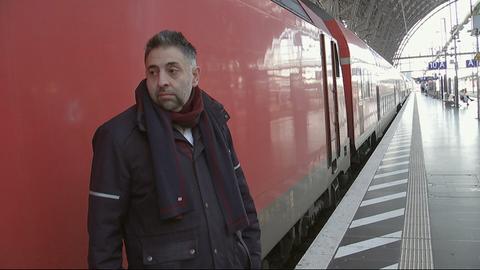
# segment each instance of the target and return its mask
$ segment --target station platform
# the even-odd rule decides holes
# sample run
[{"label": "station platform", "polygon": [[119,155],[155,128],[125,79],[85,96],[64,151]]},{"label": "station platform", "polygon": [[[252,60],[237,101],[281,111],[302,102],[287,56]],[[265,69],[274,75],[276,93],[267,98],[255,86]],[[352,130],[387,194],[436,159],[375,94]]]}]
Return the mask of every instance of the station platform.
[{"label": "station platform", "polygon": [[410,96],[370,158],[326,224],[297,265],[295,269],[326,268],[332,269],[345,268],[399,269],[459,268],[480,268],[480,122],[477,118],[477,107],[475,101],[458,109],[446,106],[439,100],[426,96],[414,91]]}]

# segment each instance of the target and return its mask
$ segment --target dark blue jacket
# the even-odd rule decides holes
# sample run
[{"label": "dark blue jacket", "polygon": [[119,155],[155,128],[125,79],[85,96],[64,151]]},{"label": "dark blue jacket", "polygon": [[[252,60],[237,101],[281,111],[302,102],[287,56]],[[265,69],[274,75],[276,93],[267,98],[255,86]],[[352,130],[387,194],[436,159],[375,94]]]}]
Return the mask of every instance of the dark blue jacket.
[{"label": "dark blue jacket", "polygon": [[129,268],[243,268],[247,267],[260,268],[261,264],[260,231],[255,207],[243,173],[234,150],[229,130],[226,124],[229,118],[222,105],[212,99],[207,95],[203,96],[205,111],[215,120],[211,123],[222,128],[232,159],[219,161],[221,166],[226,166],[228,162],[236,168],[235,173],[249,221],[249,227],[235,234],[228,233],[215,193],[207,163],[204,146],[200,134],[197,129],[193,127],[194,145],[190,145],[179,132],[174,133],[176,147],[182,170],[185,174],[188,187],[191,191],[194,210],[180,217],[164,220],[158,218],[158,207],[153,176],[153,166],[146,133],[138,126],[136,105],[130,108],[98,128],[94,136],[93,143],[94,153],[90,186],[88,218],[89,246],[88,262],[90,268],[120,268],[122,264],[122,241],[125,245]]}]

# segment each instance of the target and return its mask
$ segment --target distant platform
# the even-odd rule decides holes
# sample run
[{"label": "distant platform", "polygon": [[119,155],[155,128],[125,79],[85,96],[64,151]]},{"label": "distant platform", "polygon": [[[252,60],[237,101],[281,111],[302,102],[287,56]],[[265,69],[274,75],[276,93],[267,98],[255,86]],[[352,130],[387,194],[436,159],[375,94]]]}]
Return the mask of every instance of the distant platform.
[{"label": "distant platform", "polygon": [[477,118],[477,102],[471,102],[469,106],[462,106],[458,109],[445,105],[442,101],[414,92],[409,98],[361,172],[324,227],[296,267],[297,269],[320,268],[338,269],[353,268],[387,269],[464,268],[480,268],[480,122]]}]

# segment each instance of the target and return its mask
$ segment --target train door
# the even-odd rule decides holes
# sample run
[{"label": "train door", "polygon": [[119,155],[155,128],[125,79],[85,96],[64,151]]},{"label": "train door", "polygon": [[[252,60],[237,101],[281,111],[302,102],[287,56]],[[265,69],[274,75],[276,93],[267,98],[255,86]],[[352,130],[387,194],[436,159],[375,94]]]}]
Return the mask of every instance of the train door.
[{"label": "train door", "polygon": [[365,130],[365,126],[364,107],[365,100],[364,89],[364,74],[363,70],[359,66],[358,71],[358,97],[359,95],[358,102],[358,110],[359,120],[360,134],[363,134]]},{"label": "train door", "polygon": [[339,69],[340,69],[338,54],[337,47],[335,43],[331,40],[331,62],[332,66],[333,90],[332,95],[333,93],[334,115],[333,120],[335,136],[336,140],[335,141],[335,145],[334,158],[340,157],[340,147],[341,149],[340,142],[340,138],[339,115],[338,92],[337,83],[337,79],[340,73]]},{"label": "train door", "polygon": [[398,81],[395,80],[394,85],[394,104],[397,104],[397,100],[400,99],[396,96],[399,95],[399,86]]},{"label": "train door", "polygon": [[379,87],[377,84],[376,89],[377,105],[377,120],[380,121],[381,115],[381,103],[380,105],[381,100],[380,99]]},{"label": "train door", "polygon": [[321,33],[320,43],[321,42],[322,73],[323,81],[323,87],[324,105],[326,140],[327,159],[327,163],[328,167],[332,167],[332,170],[335,171],[337,166],[336,161],[336,150],[334,156],[333,151],[336,147],[336,142],[337,138],[335,130],[335,107],[334,92],[334,85],[331,54],[331,46],[330,42],[325,42],[325,35]]}]

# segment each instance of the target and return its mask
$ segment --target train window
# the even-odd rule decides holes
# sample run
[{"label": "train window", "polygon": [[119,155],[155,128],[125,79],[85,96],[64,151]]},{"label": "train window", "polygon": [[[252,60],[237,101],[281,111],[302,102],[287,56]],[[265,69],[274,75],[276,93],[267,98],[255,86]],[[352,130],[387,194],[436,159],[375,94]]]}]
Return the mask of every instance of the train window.
[{"label": "train window", "polygon": [[365,73],[366,81],[365,87],[366,85],[365,94],[365,98],[369,98],[371,97],[370,92],[371,85],[370,82],[370,73],[367,69]]},{"label": "train window", "polygon": [[281,6],[300,17],[306,21],[312,24],[314,23],[312,21],[303,8],[298,2],[297,0],[271,0]]},{"label": "train window", "polygon": [[363,100],[365,98],[364,95],[364,82],[363,69],[360,68],[359,71],[360,71],[359,75],[360,81],[360,100]]},{"label": "train window", "polygon": [[371,96],[371,79],[370,72],[367,70],[365,70],[364,75],[365,81],[364,98],[370,98]]},{"label": "train window", "polygon": [[339,60],[337,46],[334,42],[333,44],[334,52],[334,57],[336,72],[336,77],[340,77],[340,71]]},{"label": "train window", "polygon": [[369,93],[369,97],[373,97],[374,96],[373,93],[373,79],[372,74],[373,73],[369,72],[369,90],[368,88]]}]

